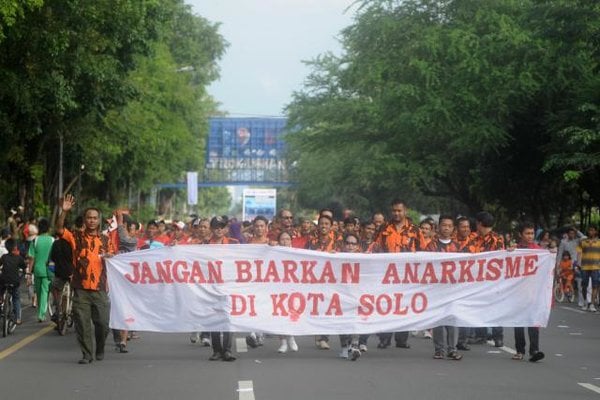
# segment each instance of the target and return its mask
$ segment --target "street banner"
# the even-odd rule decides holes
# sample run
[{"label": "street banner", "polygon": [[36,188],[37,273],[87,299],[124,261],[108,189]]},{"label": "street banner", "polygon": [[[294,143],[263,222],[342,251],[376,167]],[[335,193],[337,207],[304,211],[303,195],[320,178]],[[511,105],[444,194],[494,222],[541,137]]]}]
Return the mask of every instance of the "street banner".
[{"label": "street banner", "polygon": [[198,201],[198,172],[187,172],[187,205],[197,205]]},{"label": "street banner", "polygon": [[252,331],[290,335],[364,333],[422,330],[442,325],[466,327],[517,326],[546,327],[552,303],[553,270],[555,255],[545,250],[500,251],[475,254],[429,252],[373,254],[328,253],[266,245],[181,245],[122,254],[105,260],[107,264],[112,328],[142,331],[172,332],[215,331],[247,332]]}]

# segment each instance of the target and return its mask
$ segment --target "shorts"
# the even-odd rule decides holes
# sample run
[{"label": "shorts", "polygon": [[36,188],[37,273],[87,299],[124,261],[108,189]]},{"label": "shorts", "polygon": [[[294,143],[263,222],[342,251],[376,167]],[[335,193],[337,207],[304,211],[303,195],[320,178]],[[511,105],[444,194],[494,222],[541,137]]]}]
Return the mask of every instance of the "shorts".
[{"label": "shorts", "polygon": [[68,281],[67,279],[63,279],[59,277],[55,276],[52,279],[52,288],[57,291],[62,291],[65,285]]},{"label": "shorts", "polygon": [[581,270],[582,280],[582,284],[583,286],[587,286],[590,278],[591,278],[593,288],[596,288],[600,286],[600,270]]}]

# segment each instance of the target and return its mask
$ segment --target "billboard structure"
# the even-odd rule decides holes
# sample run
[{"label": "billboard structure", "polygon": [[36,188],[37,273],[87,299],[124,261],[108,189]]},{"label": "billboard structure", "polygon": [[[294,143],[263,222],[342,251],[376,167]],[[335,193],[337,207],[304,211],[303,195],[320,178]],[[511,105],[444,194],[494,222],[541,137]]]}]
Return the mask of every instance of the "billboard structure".
[{"label": "billboard structure", "polygon": [[287,120],[283,118],[211,118],[206,153],[206,160],[204,182],[219,182],[226,184],[269,185],[289,183],[285,157],[285,144],[283,140],[283,136]]}]

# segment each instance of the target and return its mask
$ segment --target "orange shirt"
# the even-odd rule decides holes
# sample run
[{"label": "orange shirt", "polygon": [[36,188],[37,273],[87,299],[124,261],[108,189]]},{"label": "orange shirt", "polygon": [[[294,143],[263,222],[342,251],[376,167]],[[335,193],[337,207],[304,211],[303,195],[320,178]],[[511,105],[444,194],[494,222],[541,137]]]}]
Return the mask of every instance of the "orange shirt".
[{"label": "orange shirt", "polygon": [[77,231],[72,232],[64,228],[62,236],[70,245],[73,250],[73,257],[74,267],[73,276],[71,282],[72,287],[82,289],[98,291],[107,291],[107,283],[106,268],[102,256],[109,254],[115,254],[115,250],[113,244],[107,236],[101,235],[89,235],[85,232]]},{"label": "orange shirt", "polygon": [[560,270],[560,276],[563,277],[573,277],[574,274],[572,264],[572,260],[561,260],[559,264]]},{"label": "orange shirt", "polygon": [[403,225],[397,230],[395,223],[391,222],[380,232],[373,247],[373,252],[397,253],[400,252],[414,252],[424,250],[425,246],[424,247],[425,240],[422,233],[419,228],[408,220],[405,220]]},{"label": "orange shirt", "polygon": [[433,238],[426,247],[425,251],[432,252],[459,252],[459,246],[456,241],[452,239],[447,243],[442,242],[437,238]]},{"label": "orange shirt", "polygon": [[456,243],[458,247],[458,251],[461,252],[468,252],[469,250],[468,246],[471,242],[477,235],[475,232],[471,232],[468,237],[467,237],[463,239],[462,240],[457,237],[453,237],[453,239]]},{"label": "orange shirt", "polygon": [[236,239],[227,237],[223,237],[221,241],[220,242],[216,239],[214,237],[210,237],[212,238],[206,243],[209,244],[239,244],[239,241]]},{"label": "orange shirt", "polygon": [[504,239],[494,231],[490,231],[484,236],[477,235],[472,239],[464,250],[464,251],[472,253],[489,252],[487,251],[505,250]]},{"label": "orange shirt", "polygon": [[306,249],[320,251],[328,252],[339,251],[342,249],[342,241],[338,239],[338,240],[334,239],[335,235],[331,235],[331,232],[326,239],[322,241],[321,237],[314,237],[308,240],[306,245]]}]

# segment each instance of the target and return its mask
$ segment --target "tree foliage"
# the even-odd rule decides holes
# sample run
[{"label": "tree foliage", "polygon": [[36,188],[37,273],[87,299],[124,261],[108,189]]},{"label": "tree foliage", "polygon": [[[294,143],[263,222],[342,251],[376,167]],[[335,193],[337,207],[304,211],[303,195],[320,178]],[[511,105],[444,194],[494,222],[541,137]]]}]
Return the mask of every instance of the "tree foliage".
[{"label": "tree foliage", "polygon": [[313,199],[335,198],[352,207],[371,211],[392,197],[402,196],[423,212],[450,211],[471,213],[486,207],[508,219],[528,216],[546,225],[571,214],[577,205],[564,195],[582,188],[564,180],[562,171],[547,165],[560,148],[561,134],[575,120],[583,97],[590,104],[599,104],[588,95],[598,88],[598,47],[600,7],[597,3],[581,1],[454,0],[440,1],[427,0],[385,1],[364,1],[352,24],[342,32],[343,54],[338,57],[326,53],[311,62],[313,70],[303,90],[297,93],[289,107],[291,124],[300,130],[290,136],[291,150],[301,188]]},{"label": "tree foliage", "polygon": [[218,32],[218,25],[193,14],[183,0],[113,1],[48,0],[23,2],[16,11],[0,6],[0,18],[8,18],[12,24],[3,27],[4,38],[0,38],[0,143],[5,151],[0,163],[0,184],[5,189],[0,204],[26,204],[29,209],[40,207],[32,201],[55,204],[58,178],[60,137],[64,142],[64,165],[65,182],[77,177],[83,164],[82,191],[84,197],[104,199],[108,204],[116,204],[124,198],[129,190],[146,191],[161,180],[177,180],[185,170],[200,168],[207,120],[216,107],[204,88],[218,76],[217,62],[227,45]]}]

